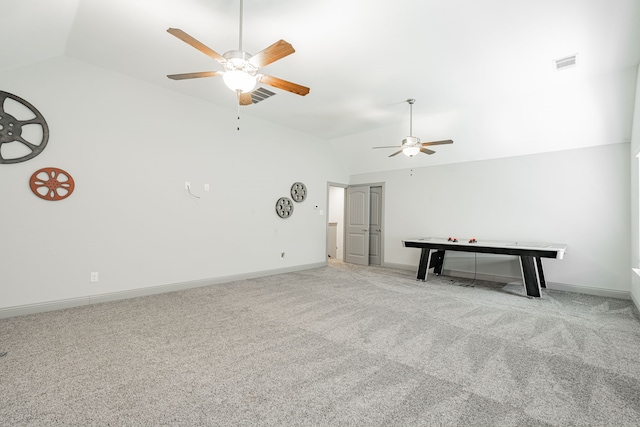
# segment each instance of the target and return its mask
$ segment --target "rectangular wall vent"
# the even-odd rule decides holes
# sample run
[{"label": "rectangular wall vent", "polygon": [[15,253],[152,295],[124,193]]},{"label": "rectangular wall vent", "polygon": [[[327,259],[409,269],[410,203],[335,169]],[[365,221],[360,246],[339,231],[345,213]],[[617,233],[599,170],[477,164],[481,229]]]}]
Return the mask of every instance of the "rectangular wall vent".
[{"label": "rectangular wall vent", "polygon": [[554,60],[554,64],[556,71],[558,71],[573,67],[577,65],[577,54]]},{"label": "rectangular wall vent", "polygon": [[270,97],[275,95],[275,93],[268,90],[262,87],[257,88],[259,89],[255,89],[252,93],[251,91],[251,96],[253,104],[255,104]]}]

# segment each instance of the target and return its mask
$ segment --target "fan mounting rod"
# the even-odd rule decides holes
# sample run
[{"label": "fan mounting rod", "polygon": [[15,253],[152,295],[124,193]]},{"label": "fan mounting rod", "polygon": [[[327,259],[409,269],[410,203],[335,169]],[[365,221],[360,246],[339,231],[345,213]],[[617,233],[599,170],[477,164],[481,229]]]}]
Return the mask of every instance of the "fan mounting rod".
[{"label": "fan mounting rod", "polygon": [[415,99],[408,99],[407,101],[410,106],[410,131],[409,136],[412,136],[412,107],[415,102]]},{"label": "fan mounting rod", "polygon": [[240,0],[240,10],[239,15],[240,13],[239,22],[239,51],[242,51],[242,42],[243,22],[243,0]]}]

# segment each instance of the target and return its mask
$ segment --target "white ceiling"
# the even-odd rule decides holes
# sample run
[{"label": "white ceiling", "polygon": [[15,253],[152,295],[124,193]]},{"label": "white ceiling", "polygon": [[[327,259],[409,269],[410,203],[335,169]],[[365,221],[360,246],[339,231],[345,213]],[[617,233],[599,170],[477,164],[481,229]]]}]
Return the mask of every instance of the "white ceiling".
[{"label": "white ceiling", "polygon": [[[290,42],[297,52],[262,69],[266,73],[312,88],[306,98],[275,89],[277,95],[256,105],[243,107],[243,112],[327,139],[331,139],[407,122],[406,98],[415,98],[414,115],[436,115],[491,99],[519,98],[544,87],[554,76],[553,59],[579,53],[579,71],[584,76],[598,76],[640,64],[640,0],[252,0],[244,0],[243,50],[254,54],[281,38]],[[180,28],[221,54],[238,48],[240,0],[0,0],[2,13],[0,71],[64,55],[229,108],[236,108],[235,96],[219,78],[172,81],[165,74],[222,69],[217,62],[165,32],[168,27]]]}]

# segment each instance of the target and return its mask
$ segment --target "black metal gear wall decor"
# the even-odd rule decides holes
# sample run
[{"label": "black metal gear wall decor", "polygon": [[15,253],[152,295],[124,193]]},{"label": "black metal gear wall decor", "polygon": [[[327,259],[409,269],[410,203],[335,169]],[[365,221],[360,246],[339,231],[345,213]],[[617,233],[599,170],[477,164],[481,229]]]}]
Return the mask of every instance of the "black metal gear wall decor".
[{"label": "black metal gear wall decor", "polygon": [[292,200],[286,197],[281,197],[276,204],[276,212],[279,217],[284,219],[288,218],[292,215],[293,211],[293,204]]},{"label": "black metal gear wall decor", "polygon": [[[7,164],[23,162],[32,159],[41,153],[46,146],[49,138],[49,128],[43,116],[33,105],[21,98],[8,92],[0,91],[0,164]],[[18,111],[11,111],[10,105],[6,101],[9,99],[15,101],[30,111],[30,117],[23,120],[16,118]],[[41,127],[41,138],[38,134],[39,141],[29,141],[23,133],[23,130],[31,130],[30,127]]]},{"label": "black metal gear wall decor", "polygon": [[307,189],[305,185],[303,183],[299,182],[295,182],[291,188],[291,195],[294,201],[297,202],[302,202],[306,199],[307,195]]}]

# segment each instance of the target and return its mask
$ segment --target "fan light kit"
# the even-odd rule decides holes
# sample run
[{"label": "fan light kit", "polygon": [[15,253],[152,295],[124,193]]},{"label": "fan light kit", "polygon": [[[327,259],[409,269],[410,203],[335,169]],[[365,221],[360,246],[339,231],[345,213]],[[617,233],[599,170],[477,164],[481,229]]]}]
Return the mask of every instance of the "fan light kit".
[{"label": "fan light kit", "polygon": [[223,75],[223,80],[227,87],[236,92],[246,93],[252,91],[256,85],[256,73],[258,68],[248,62],[250,56],[248,53],[240,51],[229,51],[222,56],[227,60],[223,65],[225,71]]},{"label": "fan light kit", "polygon": [[373,147],[374,149],[385,148],[400,148],[400,150],[388,156],[392,157],[402,152],[408,157],[412,157],[421,152],[427,154],[433,154],[436,152],[423,147],[435,145],[452,144],[453,140],[445,140],[420,143],[420,139],[418,137],[412,136],[412,107],[415,102],[415,99],[408,99],[407,102],[410,106],[410,130],[409,135],[402,140],[402,146],[391,146]]},{"label": "fan light kit", "polygon": [[225,71],[209,71],[167,75],[169,79],[177,80],[221,76],[226,86],[238,94],[238,105],[249,105],[253,103],[251,92],[259,82],[283,90],[302,96],[308,95],[310,88],[268,75],[257,73],[260,69],[295,52],[291,44],[283,40],[279,40],[255,55],[252,55],[242,50],[242,28],[243,0],[240,0],[239,49],[226,52],[222,56],[183,31],[176,28],[169,28],[167,32],[219,62]]}]

